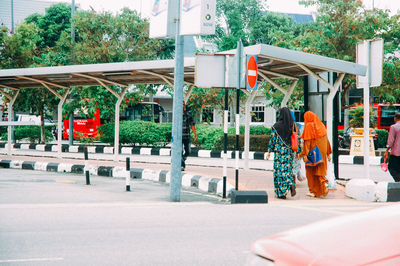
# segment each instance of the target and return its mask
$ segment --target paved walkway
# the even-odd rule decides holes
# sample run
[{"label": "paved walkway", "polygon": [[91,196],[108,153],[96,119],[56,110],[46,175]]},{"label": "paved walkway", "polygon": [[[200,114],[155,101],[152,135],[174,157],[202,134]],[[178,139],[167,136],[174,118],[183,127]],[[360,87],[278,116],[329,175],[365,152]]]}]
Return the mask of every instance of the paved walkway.
[{"label": "paved walkway", "polygon": [[[239,174],[239,190],[266,190],[269,197],[269,201],[283,201],[274,197],[273,171],[269,170],[264,170],[256,169],[246,170],[240,169]],[[12,151],[18,153],[12,156],[0,155],[0,160],[14,160],[59,163],[84,164],[83,154],[69,153],[63,153],[63,158],[56,158],[57,153],[51,152],[36,152]],[[207,160],[207,165],[215,165],[213,166],[204,166],[206,160],[199,158],[189,158],[187,167],[184,173],[195,175],[204,176],[222,179],[222,159],[214,158]],[[139,168],[155,170],[170,170],[170,157],[162,156],[148,156],[142,155],[138,156],[130,155],[131,164],[130,168]],[[306,200],[313,201],[318,200],[322,201],[332,199],[343,199],[353,201],[353,199],[347,198],[344,194],[345,186],[337,185],[337,190],[331,190],[325,199],[313,199],[306,196],[308,190],[306,181],[301,182],[297,182],[297,195],[294,197],[288,197],[287,201],[300,200]],[[118,162],[113,161],[114,156],[103,154],[89,154],[89,164],[93,166],[116,166],[125,167],[125,159],[127,156],[120,156]],[[233,186],[235,186],[235,170],[232,166],[228,171],[227,181]],[[235,161],[230,159],[228,165],[233,166]],[[271,162],[264,162],[267,164],[271,164]]]}]

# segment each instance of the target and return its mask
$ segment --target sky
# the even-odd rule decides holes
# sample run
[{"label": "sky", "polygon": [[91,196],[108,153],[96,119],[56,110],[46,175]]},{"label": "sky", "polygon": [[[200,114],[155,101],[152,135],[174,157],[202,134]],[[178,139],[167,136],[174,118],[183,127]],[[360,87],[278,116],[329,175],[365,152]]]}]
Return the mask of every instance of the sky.
[{"label": "sky", "polygon": [[[149,16],[153,0],[75,0],[75,3],[80,5],[81,9],[87,10],[91,7],[97,11],[103,11],[118,12],[121,8],[126,7],[137,10],[147,17]],[[298,0],[266,0],[268,10],[277,12],[288,13],[309,14],[314,11],[315,11],[315,7],[309,7],[307,8],[303,6],[298,4]],[[362,0],[367,8],[371,8],[373,2],[376,8],[389,9],[395,14],[400,8],[400,0]],[[72,0],[48,0],[46,1],[61,2],[72,2]]]}]

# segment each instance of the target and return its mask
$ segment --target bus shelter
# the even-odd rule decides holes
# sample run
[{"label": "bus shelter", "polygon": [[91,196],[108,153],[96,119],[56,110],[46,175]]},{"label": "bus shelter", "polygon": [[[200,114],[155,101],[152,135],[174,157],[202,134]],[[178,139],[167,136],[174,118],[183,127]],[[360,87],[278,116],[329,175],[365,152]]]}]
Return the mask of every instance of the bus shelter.
[{"label": "bus shelter", "polygon": [[[58,116],[58,129],[62,129],[62,107],[68,97],[71,87],[78,86],[103,86],[118,99],[115,105],[115,132],[114,149],[115,161],[119,153],[119,121],[120,105],[130,84],[167,84],[173,87],[175,60],[154,60],[148,61],[78,65],[48,67],[28,68],[0,70],[0,92],[9,99],[8,125],[8,144],[7,142],[8,155],[11,155],[11,149],[12,137],[11,130],[13,115],[13,105],[21,89],[28,89],[45,88],[52,92],[60,100],[58,106],[57,112]],[[184,80],[189,86],[193,85],[194,80],[194,58],[186,58],[184,62]],[[62,130],[58,130],[58,143],[57,145],[58,157],[61,157],[62,149]],[[117,85],[118,91],[112,88],[111,85]]]},{"label": "bus shelter", "polygon": [[[20,89],[25,88],[32,89],[39,88],[46,88],[60,99],[58,106],[58,128],[62,129],[62,105],[66,102],[71,87],[88,85],[103,86],[118,99],[115,105],[115,131],[114,150],[115,160],[118,160],[119,148],[119,108],[129,85],[134,84],[167,84],[173,87],[175,60],[154,60],[150,61],[127,62],[83,65],[13,69],[0,70],[0,92],[10,100],[8,118],[12,122],[12,112],[13,104],[18,96]],[[267,82],[285,94],[281,106],[286,106],[300,78],[311,76],[327,87],[329,91],[326,102],[326,112],[328,137],[331,142],[333,129],[332,124],[333,100],[343,79],[345,74],[366,76],[367,67],[362,65],[326,57],[263,44],[259,44],[243,48],[244,55],[258,55],[258,85]],[[184,58],[184,82],[190,87],[184,99],[187,100],[195,83],[195,74],[198,70],[196,65],[195,58]],[[248,159],[249,135],[249,119],[246,119],[245,158]],[[246,118],[250,116],[249,106],[258,91],[246,92],[249,96],[246,105]],[[58,129],[58,156],[61,157],[62,149],[61,140],[62,132]],[[215,54],[217,56],[235,56],[236,49]],[[279,86],[275,80],[284,79],[289,81],[290,85],[286,88]],[[11,155],[11,125],[10,123],[8,138],[8,154]],[[329,80],[322,73],[336,73],[336,81]],[[109,85],[116,85],[121,90],[115,91]]]}]

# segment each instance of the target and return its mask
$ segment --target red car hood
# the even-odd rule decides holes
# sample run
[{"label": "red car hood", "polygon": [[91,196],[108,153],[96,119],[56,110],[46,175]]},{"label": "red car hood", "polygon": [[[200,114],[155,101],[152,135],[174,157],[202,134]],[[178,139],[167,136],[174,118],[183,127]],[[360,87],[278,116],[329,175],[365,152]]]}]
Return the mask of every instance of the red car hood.
[{"label": "red car hood", "polygon": [[355,265],[376,263],[382,265],[400,265],[400,204],[393,205],[355,214],[342,216],[314,223],[260,239],[253,244],[252,249],[258,255],[272,260],[278,265]]}]

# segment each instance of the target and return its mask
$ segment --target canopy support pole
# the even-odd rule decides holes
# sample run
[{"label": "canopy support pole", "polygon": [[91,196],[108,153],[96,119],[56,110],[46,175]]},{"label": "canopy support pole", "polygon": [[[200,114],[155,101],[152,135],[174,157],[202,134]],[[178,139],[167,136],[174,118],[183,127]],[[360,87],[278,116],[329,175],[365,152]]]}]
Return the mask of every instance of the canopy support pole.
[{"label": "canopy support pole", "polygon": [[[8,121],[10,122],[12,121],[14,116],[13,113],[13,106],[17,97],[18,97],[20,91],[19,89],[11,88],[17,91],[12,95],[8,93],[7,94],[4,90],[0,89],[0,92],[5,95],[5,97],[9,99],[8,116]],[[12,127],[10,124],[8,127],[8,132],[7,151],[7,155],[10,156],[12,155],[11,150],[11,144],[13,140],[12,137]]]},{"label": "canopy support pole", "polygon": [[249,93],[249,97],[247,100],[245,104],[245,130],[244,149],[244,168],[245,170],[249,170],[249,156],[250,136],[250,107],[254,99],[257,94],[258,90],[254,90]]}]

